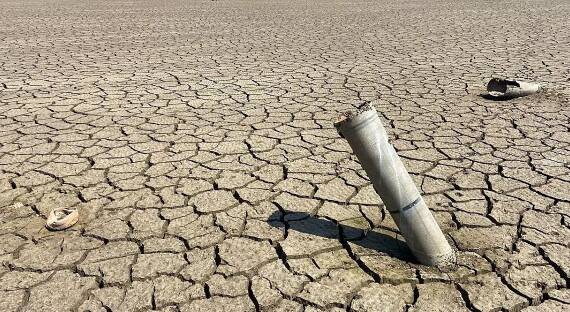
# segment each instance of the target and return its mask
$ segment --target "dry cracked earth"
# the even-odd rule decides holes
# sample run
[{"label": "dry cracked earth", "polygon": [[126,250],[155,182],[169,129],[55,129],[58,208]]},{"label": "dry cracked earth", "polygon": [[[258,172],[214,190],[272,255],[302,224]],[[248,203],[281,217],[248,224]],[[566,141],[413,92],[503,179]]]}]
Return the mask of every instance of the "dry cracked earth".
[{"label": "dry cracked earth", "polygon": [[[570,44],[569,1],[315,1],[4,1],[0,7],[0,311],[439,311],[567,311],[570,304],[569,278],[570,274]],[[332,126],[337,115],[370,101],[379,111],[395,147],[457,253],[458,267],[445,271],[417,264],[349,147]],[[491,76],[506,76],[540,81],[547,90],[539,95],[507,101],[491,101],[481,96],[486,82]],[[80,222],[66,231],[50,232],[43,227],[49,210],[60,207],[79,208]]]}]

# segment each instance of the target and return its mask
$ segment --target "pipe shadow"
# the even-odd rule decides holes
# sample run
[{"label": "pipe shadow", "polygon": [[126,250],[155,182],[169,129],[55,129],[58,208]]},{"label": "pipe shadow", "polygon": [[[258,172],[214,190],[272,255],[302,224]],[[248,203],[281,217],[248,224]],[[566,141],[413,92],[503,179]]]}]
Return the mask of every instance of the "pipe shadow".
[{"label": "pipe shadow", "polygon": [[[275,227],[281,228],[285,227],[286,229],[330,239],[340,239],[342,234],[342,239],[367,249],[371,249],[391,257],[413,264],[419,264],[405,242],[389,235],[372,230],[366,230],[346,225],[338,225],[334,222],[327,219],[315,217],[305,213],[284,210],[284,212],[278,211],[273,213],[268,220],[269,224]],[[285,217],[285,223],[275,222],[275,220],[283,220],[282,212]],[[294,218],[287,218],[292,216]]]},{"label": "pipe shadow", "polygon": [[502,96],[504,97],[502,97],[492,96],[487,93],[482,93],[478,95],[480,96],[478,97],[484,98],[484,99],[497,102],[508,101],[514,98],[511,97]]}]

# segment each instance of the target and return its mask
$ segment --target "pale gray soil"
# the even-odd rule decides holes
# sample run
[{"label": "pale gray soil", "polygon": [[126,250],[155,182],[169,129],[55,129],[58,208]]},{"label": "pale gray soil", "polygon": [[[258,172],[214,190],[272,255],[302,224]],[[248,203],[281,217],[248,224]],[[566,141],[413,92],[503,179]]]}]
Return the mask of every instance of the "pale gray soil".
[{"label": "pale gray soil", "polygon": [[[404,311],[532,311],[565,311],[569,306],[570,242],[570,2],[566,0],[540,1],[335,1],[7,1],[0,3],[0,299],[1,311]],[[443,272],[416,264],[344,139],[337,134],[332,123],[339,113],[356,107],[369,100],[381,114],[394,145],[458,253],[459,265],[455,271]],[[549,89],[543,94],[495,103],[480,96],[486,83],[493,75],[538,80]],[[43,228],[47,214],[54,207],[80,207],[80,223],[65,231],[52,233]]]}]

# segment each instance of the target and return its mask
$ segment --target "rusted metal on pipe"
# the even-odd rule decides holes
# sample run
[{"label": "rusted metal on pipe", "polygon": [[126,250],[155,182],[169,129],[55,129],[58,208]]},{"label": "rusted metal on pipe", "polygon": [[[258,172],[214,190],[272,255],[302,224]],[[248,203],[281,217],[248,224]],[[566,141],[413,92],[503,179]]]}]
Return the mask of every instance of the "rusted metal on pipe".
[{"label": "rusted metal on pipe", "polygon": [[335,126],[339,132],[348,142],[369,178],[394,220],[412,252],[419,262],[423,264],[441,267],[449,267],[454,265],[456,260],[454,252],[420,194],[411,177],[404,166],[392,145],[388,141],[388,137],[375,108],[367,103],[356,112],[343,115],[335,122]]}]

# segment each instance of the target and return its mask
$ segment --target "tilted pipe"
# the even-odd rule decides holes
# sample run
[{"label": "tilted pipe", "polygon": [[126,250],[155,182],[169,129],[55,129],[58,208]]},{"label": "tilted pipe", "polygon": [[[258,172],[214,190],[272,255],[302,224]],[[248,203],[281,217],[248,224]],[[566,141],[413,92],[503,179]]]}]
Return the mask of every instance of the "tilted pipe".
[{"label": "tilted pipe", "polygon": [[406,241],[410,249],[419,262],[426,265],[432,265],[440,267],[449,267],[454,265],[456,261],[455,254],[421,196],[419,192],[392,145],[388,141],[388,136],[374,107],[366,104],[356,112],[343,115],[335,122],[335,126],[339,132],[348,142],[371,181],[375,190],[381,198]]},{"label": "tilted pipe", "polygon": [[508,99],[530,95],[541,91],[541,86],[537,83],[521,81],[517,80],[513,80],[498,78],[492,78],[487,85],[487,90],[489,95],[494,98],[501,99]]}]

